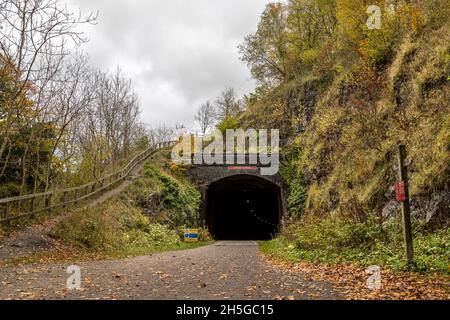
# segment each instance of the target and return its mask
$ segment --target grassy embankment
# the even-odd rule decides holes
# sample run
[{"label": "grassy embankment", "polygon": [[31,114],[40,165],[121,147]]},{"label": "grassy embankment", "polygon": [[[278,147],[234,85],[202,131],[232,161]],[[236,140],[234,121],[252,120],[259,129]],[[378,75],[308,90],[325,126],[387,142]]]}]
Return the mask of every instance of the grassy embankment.
[{"label": "grassy embankment", "polygon": [[49,261],[120,258],[157,253],[158,252],[188,249],[206,245],[212,242],[207,232],[201,231],[199,243],[185,243],[182,238],[184,227],[198,227],[198,211],[200,203],[200,194],[188,180],[179,168],[171,167],[168,161],[167,150],[158,153],[149,161],[145,164],[143,176],[127,187],[125,191],[101,205],[91,209],[76,210],[54,226],[48,234],[56,240],[57,248],[51,252],[39,253],[29,257],[19,259],[16,263],[44,262]]},{"label": "grassy embankment", "polygon": [[351,263],[362,266],[377,265],[395,271],[413,271],[449,274],[450,258],[450,233],[448,229],[440,230],[435,232],[427,231],[423,224],[415,223],[414,228],[414,246],[415,254],[414,263],[406,264],[400,221],[393,221],[388,225],[384,225],[382,229],[375,221],[371,220],[361,223],[349,223],[343,220],[335,219],[322,219],[318,220],[292,224],[285,229],[280,237],[272,241],[260,242],[260,246],[263,253],[272,258],[290,262],[306,261],[316,263],[323,263],[331,265]]}]

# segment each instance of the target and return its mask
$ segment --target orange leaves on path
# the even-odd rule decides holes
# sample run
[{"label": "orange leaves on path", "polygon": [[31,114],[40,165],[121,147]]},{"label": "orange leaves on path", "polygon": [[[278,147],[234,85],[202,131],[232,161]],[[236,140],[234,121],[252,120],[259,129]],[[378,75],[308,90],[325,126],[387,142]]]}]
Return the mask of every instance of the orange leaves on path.
[{"label": "orange leaves on path", "polygon": [[304,262],[294,263],[284,262],[271,258],[267,258],[270,264],[294,273],[302,273],[313,280],[329,282],[341,292],[345,295],[346,299],[353,300],[450,300],[450,289],[449,277],[441,274],[422,274],[409,272],[395,273],[391,271],[382,269],[381,275],[382,279],[382,288],[379,290],[371,290],[367,288],[367,280],[369,276],[365,273],[365,268],[350,264],[346,265],[323,265]]}]

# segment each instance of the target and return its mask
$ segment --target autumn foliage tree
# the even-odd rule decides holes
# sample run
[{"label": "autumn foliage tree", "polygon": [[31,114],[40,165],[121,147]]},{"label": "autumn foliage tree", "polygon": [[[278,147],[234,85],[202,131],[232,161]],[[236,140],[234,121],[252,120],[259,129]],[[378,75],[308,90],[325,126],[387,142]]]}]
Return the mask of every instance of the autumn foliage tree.
[{"label": "autumn foliage tree", "polygon": [[124,77],[119,68],[115,73],[106,73],[90,68],[88,58],[78,50],[88,40],[79,26],[86,24],[95,24],[97,17],[93,12],[85,16],[73,12],[59,0],[0,0],[0,198],[44,191],[54,188],[72,186],[99,178],[106,170],[113,170],[121,159],[129,157],[136,148],[136,144],[147,133],[139,119],[139,103],[130,81]]}]

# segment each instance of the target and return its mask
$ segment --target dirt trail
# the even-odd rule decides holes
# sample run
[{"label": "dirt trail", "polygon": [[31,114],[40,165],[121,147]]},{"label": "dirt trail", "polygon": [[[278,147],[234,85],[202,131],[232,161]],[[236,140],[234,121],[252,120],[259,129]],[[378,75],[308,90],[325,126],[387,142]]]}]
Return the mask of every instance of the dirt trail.
[{"label": "dirt trail", "polygon": [[[30,226],[23,230],[16,233],[5,239],[0,239],[0,262],[13,258],[23,257],[44,250],[50,250],[53,246],[53,240],[47,235],[54,225],[66,217],[66,216],[72,212],[63,212],[63,213],[42,223]],[[142,162],[137,164],[128,177],[117,184],[114,188],[104,192],[98,196],[90,200],[88,204],[75,210],[76,211],[94,207],[101,204],[124,191],[126,187],[133,183],[142,173],[145,161]]]},{"label": "dirt trail", "polygon": [[121,260],[81,263],[81,291],[67,291],[66,286],[68,275],[66,271],[67,265],[23,266],[0,270],[0,299],[220,299],[340,299],[344,297],[329,283],[310,280],[307,273],[291,272],[270,265],[261,257],[257,244],[252,241],[225,241],[209,246],[190,250],[164,253]]}]

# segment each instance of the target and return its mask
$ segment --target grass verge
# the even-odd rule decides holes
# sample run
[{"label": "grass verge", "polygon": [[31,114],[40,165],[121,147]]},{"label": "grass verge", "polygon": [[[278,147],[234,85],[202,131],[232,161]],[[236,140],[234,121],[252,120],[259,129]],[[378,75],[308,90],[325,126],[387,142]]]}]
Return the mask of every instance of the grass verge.
[{"label": "grass verge", "polygon": [[391,270],[395,272],[410,271],[422,273],[440,273],[446,275],[450,275],[450,230],[429,231],[423,224],[414,223],[414,245],[415,257],[413,263],[405,263],[405,257],[401,227],[399,221],[394,220],[381,227],[375,220],[370,219],[363,223],[352,223],[338,219],[323,219],[314,221],[297,222],[285,228],[279,238],[268,242],[261,242],[260,246],[263,253],[269,256],[290,262],[306,261],[318,263],[335,264],[351,263],[365,267],[372,265],[377,265]]}]

